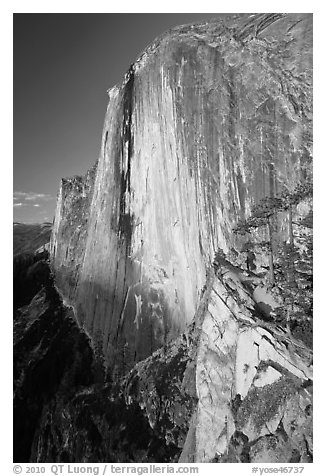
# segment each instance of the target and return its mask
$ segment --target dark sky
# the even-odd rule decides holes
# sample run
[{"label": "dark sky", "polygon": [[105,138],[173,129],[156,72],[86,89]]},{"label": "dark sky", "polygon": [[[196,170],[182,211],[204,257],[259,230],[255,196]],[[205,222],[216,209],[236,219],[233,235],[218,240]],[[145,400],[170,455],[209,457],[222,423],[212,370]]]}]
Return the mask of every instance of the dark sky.
[{"label": "dark sky", "polygon": [[154,38],[173,26],[212,18],[221,14],[195,14],[187,13],[175,14],[28,14],[14,14],[14,221],[29,223],[33,222],[52,221],[55,208],[55,199],[61,177],[83,174],[95,162],[99,153],[102,128],[107,102],[106,90],[121,81],[128,67]]}]

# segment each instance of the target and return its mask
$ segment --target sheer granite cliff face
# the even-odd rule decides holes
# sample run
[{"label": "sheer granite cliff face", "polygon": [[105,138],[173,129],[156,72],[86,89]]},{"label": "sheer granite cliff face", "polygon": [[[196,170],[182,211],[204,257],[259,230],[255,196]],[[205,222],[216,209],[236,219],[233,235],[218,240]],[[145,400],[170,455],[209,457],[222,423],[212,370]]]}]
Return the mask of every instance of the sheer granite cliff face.
[{"label": "sheer granite cliff face", "polygon": [[[229,265],[216,263],[208,274],[205,291],[193,321],[183,334],[136,365],[121,379],[105,378],[102,355],[76,323],[72,309],[64,305],[53,284],[50,272],[39,275],[41,287],[31,301],[15,312],[14,331],[14,462],[122,462],[252,462],[304,463],[312,461],[312,352],[275,323],[266,323],[255,316],[255,303],[247,287],[247,276],[236,274]],[[27,263],[26,278],[34,266]]]},{"label": "sheer granite cliff face", "polygon": [[[234,17],[225,20],[175,28],[155,41],[130,68],[122,84],[109,90],[109,102],[105,118],[100,157],[96,169],[83,180],[65,181],[61,184],[51,244],[52,265],[56,274],[56,285],[66,301],[73,306],[79,323],[102,349],[109,367],[122,367],[143,359],[184,331],[196,312],[208,270],[219,247],[227,254],[241,249],[242,243],[232,231],[238,220],[247,216],[254,205],[264,197],[277,195],[284,185],[293,185],[309,176],[311,154],[312,16],[303,14],[259,14]],[[285,233],[288,224],[284,221],[275,224],[279,236]]]}]

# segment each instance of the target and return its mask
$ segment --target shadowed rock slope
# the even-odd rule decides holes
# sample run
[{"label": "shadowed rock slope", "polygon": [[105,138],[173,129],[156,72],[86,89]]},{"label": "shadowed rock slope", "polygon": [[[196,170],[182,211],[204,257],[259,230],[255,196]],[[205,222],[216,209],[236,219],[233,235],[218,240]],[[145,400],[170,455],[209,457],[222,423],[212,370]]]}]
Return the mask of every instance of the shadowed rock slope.
[{"label": "shadowed rock slope", "polygon": [[26,224],[15,222],[13,225],[13,252],[14,256],[23,253],[30,252],[34,253],[36,251],[40,248],[44,247],[48,247],[52,230],[52,223],[34,224]]}]

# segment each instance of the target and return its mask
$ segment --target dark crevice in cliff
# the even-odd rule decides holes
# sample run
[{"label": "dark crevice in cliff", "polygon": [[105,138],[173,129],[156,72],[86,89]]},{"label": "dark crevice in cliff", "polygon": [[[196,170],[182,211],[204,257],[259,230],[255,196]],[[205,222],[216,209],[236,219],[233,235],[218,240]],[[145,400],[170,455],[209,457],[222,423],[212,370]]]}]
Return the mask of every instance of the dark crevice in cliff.
[{"label": "dark crevice in cliff", "polygon": [[50,270],[47,262],[48,258],[48,251],[44,251],[36,254],[32,253],[22,253],[14,257],[13,268],[13,294],[14,314],[18,308],[19,308],[30,303],[35,294],[39,291],[44,283],[48,283],[51,278]]},{"label": "dark crevice in cliff", "polygon": [[[132,234],[134,223],[134,217],[127,211],[126,206],[127,195],[131,193],[130,183],[131,167],[131,161],[133,153],[133,141],[132,124],[133,102],[134,76],[134,68],[132,65],[127,74],[127,80],[124,88],[122,105],[123,109],[122,127],[121,148],[120,191],[120,209],[118,229],[119,231],[119,235],[124,237],[126,249],[126,253],[128,254],[130,247]],[[124,168],[126,158],[126,171]]]}]

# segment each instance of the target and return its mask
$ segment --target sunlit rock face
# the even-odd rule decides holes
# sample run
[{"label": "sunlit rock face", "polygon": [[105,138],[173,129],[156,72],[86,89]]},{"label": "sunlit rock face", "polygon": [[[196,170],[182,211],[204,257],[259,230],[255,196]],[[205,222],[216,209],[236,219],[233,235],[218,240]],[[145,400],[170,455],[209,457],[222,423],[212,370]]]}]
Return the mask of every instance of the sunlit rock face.
[{"label": "sunlit rock face", "polygon": [[[56,274],[56,283],[64,298],[74,307],[78,321],[93,338],[101,343],[108,365],[115,366],[141,360],[182,332],[195,314],[209,267],[219,247],[227,253],[241,245],[232,230],[238,220],[248,215],[253,205],[264,197],[278,194],[284,185],[293,185],[307,176],[311,152],[312,16],[303,14],[259,14],[235,16],[224,20],[175,28],[156,40],[129,69],[122,84],[109,90],[109,101],[105,118],[100,156],[96,170],[69,188],[66,181],[61,185],[51,245],[52,261]],[[277,225],[281,234],[286,228],[284,222]]]},{"label": "sunlit rock face", "polygon": [[60,187],[57,198],[56,214],[51,239],[51,254],[55,257],[56,273],[56,280],[61,291],[68,300],[72,299],[75,294],[75,289],[78,283],[79,271],[85,252],[85,242],[87,234],[87,225],[89,217],[90,204],[92,199],[96,169],[96,163],[87,173],[85,177],[77,176],[70,178],[61,180]]}]

